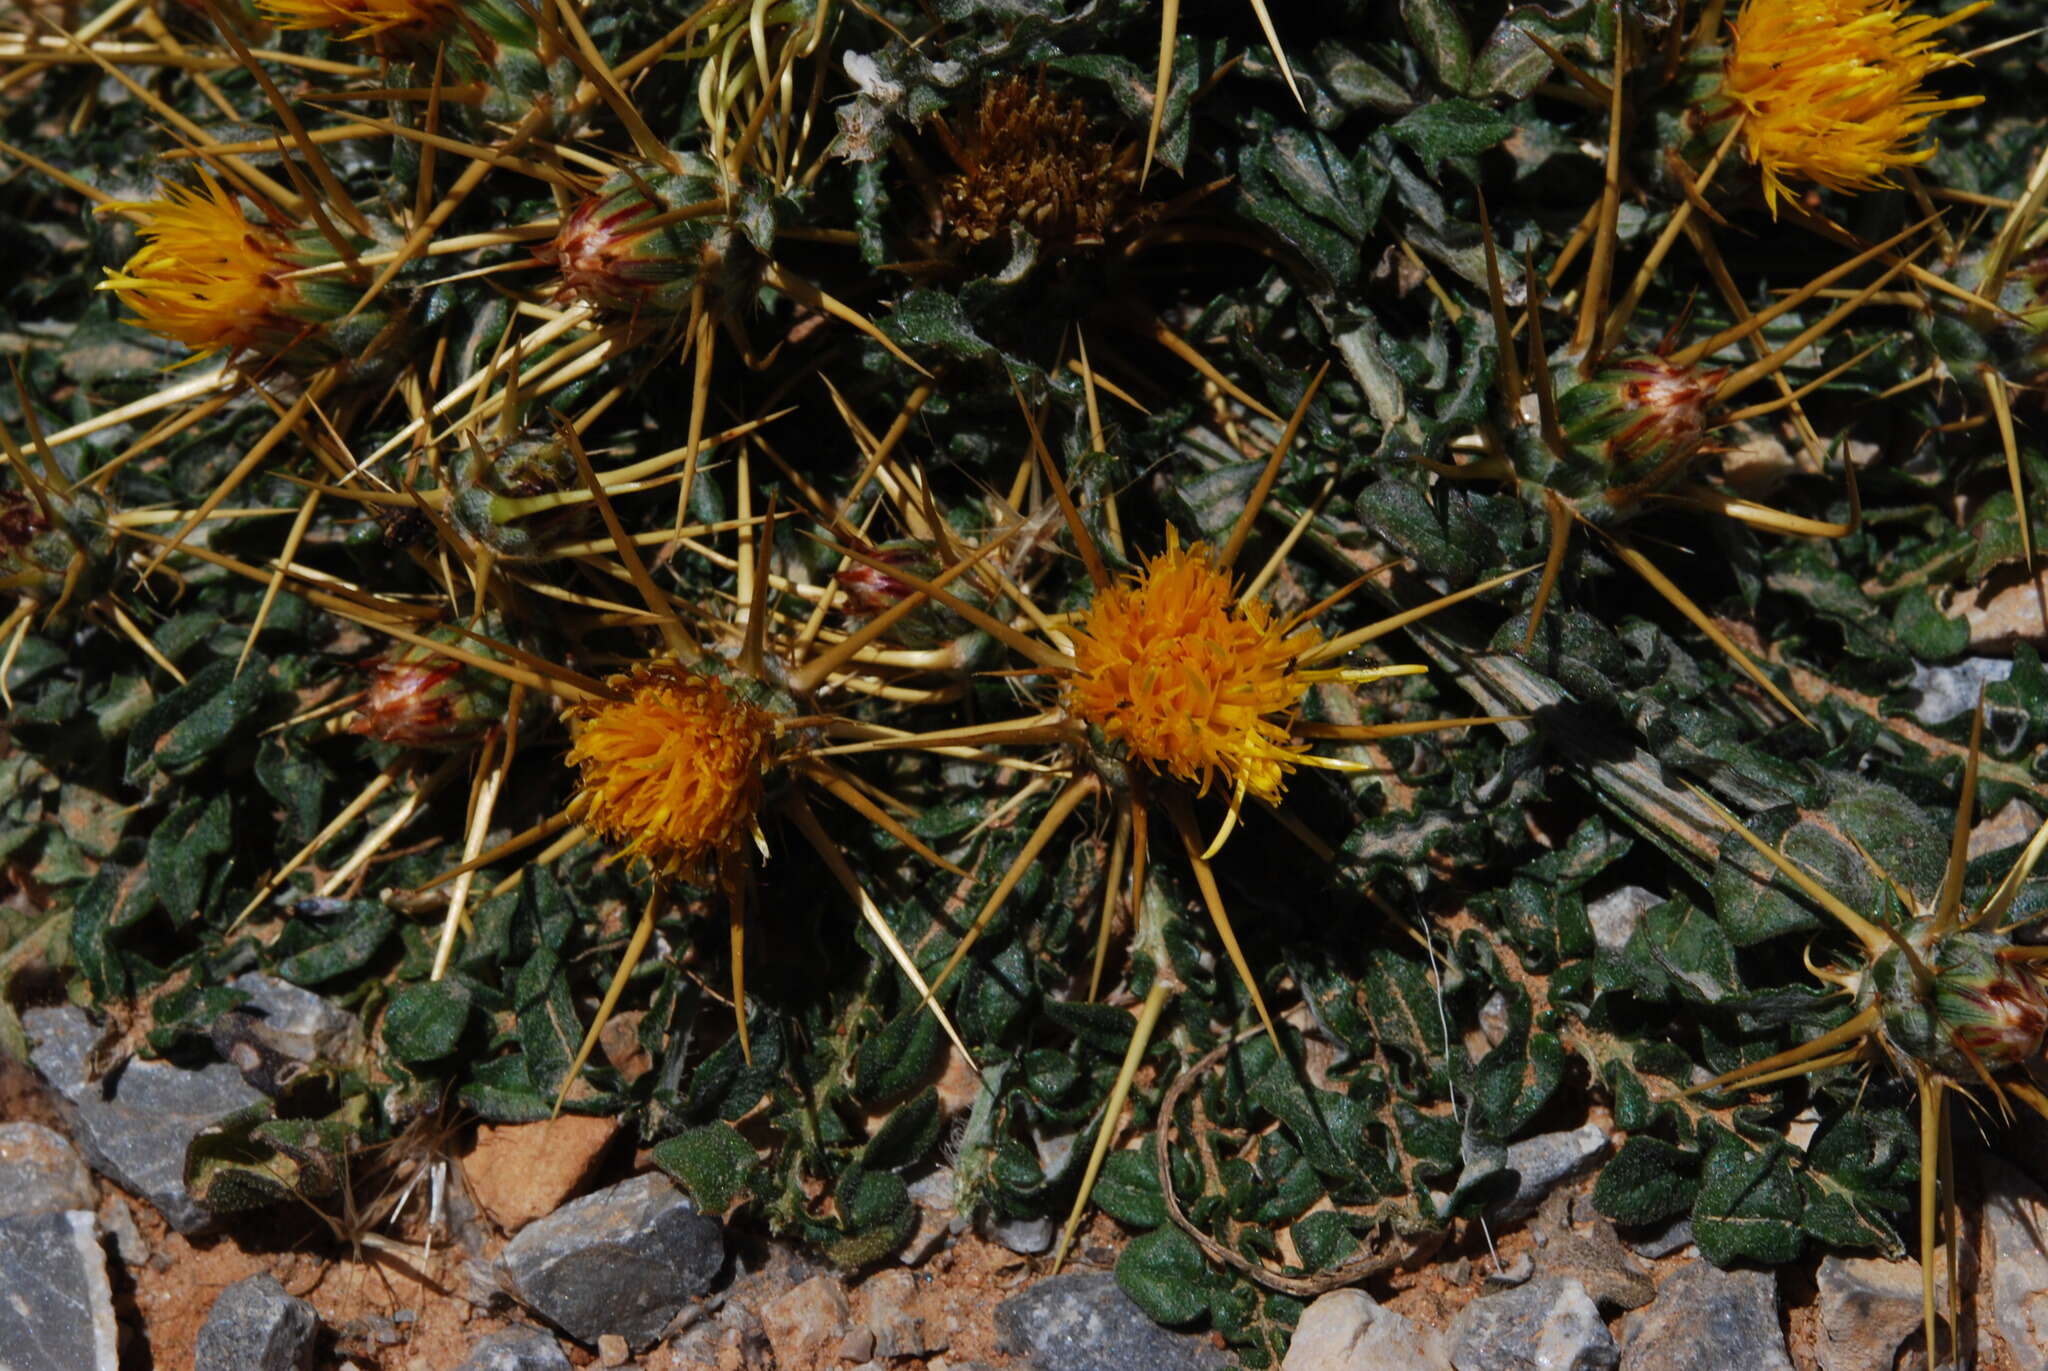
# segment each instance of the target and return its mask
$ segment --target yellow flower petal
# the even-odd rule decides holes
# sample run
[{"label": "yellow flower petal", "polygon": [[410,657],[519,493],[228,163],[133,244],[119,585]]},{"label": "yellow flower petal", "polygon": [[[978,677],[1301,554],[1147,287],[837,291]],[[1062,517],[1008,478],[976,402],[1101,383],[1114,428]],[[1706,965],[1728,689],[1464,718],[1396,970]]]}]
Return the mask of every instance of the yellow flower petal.
[{"label": "yellow flower petal", "polygon": [[1852,192],[1892,185],[1891,172],[1927,161],[1937,148],[1922,138],[1935,114],[1980,103],[1981,97],[1939,98],[1920,89],[1927,76],[1963,61],[1939,45],[1937,33],[1989,5],[1973,5],[1946,16],[1909,15],[1906,0],[1746,0],[1738,17],[1730,21],[1732,39],[1722,74],[1721,92],[1741,113],[1748,156],[1762,176],[1767,201],[1775,215],[1778,199],[1791,194],[1787,179],[1805,180],[1835,191]]},{"label": "yellow flower petal", "polygon": [[570,713],[574,740],[566,761],[581,768],[580,787],[571,811],[582,825],[663,873],[688,875],[701,871],[708,861],[736,850],[753,830],[774,731],[769,713],[741,699],[723,682],[666,662],[640,666],[608,683],[624,698],[579,706]]},{"label": "yellow flower petal", "polygon": [[172,186],[163,200],[108,204],[104,209],[139,215],[144,245],[117,271],[110,270],[99,288],[113,290],[136,317],[131,321],[204,354],[223,349],[274,350],[302,328],[284,313],[293,293],[283,276],[296,268],[287,256],[290,246],[284,235],[249,222],[237,201],[208,174],[202,190]]},{"label": "yellow flower petal", "polygon": [[1215,568],[1201,543],[1183,550],[1172,541],[1137,577],[1100,592],[1074,629],[1076,672],[1067,687],[1068,708],[1139,762],[1206,787],[1220,771],[1232,788],[1268,801],[1275,800],[1305,745],[1291,741],[1288,724],[1312,680],[1296,666],[1299,658],[1322,641],[1311,627],[1284,633],[1262,601],[1237,602],[1229,575]]}]

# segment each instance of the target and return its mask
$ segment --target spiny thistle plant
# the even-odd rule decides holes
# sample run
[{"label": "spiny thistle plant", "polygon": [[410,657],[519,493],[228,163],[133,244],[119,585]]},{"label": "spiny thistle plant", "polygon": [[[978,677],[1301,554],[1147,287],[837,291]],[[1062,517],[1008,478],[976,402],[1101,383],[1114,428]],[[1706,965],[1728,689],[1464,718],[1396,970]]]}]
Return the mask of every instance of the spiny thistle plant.
[{"label": "spiny thistle plant", "polygon": [[[1602,1118],[1619,1137],[1592,1198],[1625,1228],[1687,1215],[1708,1260],[1793,1263],[1813,1249],[1907,1251],[1962,1299],[1969,1168],[2030,1107],[2048,1002],[2021,928],[2044,910],[2039,790],[2048,741],[2038,392],[2048,367],[2048,174],[2032,9],[1874,0],[1293,7],[703,0],[672,14],[559,0],[287,0],[142,6],[21,11],[0,30],[0,242],[8,252],[0,489],[0,1050],[22,1050],[16,1010],[68,993],[118,1022],[129,1050],[248,1059],[240,973],[259,968],[348,1005],[370,1031],[336,1060],[248,1076],[268,1100],[195,1140],[185,1174],[219,1212],[310,1206],[334,1255],[428,1263],[439,1229],[368,1193],[364,1176],[451,1177],[467,1125],[614,1116],[705,1209],[809,1243],[850,1271],[890,1261],[917,1227],[916,1179],[993,1233],[1064,1223],[1046,1265],[1114,1256],[1121,1287],[1162,1323],[1212,1329],[1247,1366],[1277,1366],[1306,1298],[1495,1232],[1512,1141]],[[1946,1124],[1958,1094],[1977,1102],[1982,1139]]]},{"label": "spiny thistle plant", "polygon": [[[1128,860],[1133,977],[1150,981],[1053,1262],[1062,1263],[1118,1129],[1125,1099],[1167,1003],[1182,982],[1162,929],[1146,917],[1144,895],[1152,856],[1150,811],[1156,803],[1191,870],[1212,924],[1252,1007],[1277,1050],[1278,1031],[1232,925],[1211,865],[1250,800],[1276,810],[1288,775],[1301,767],[1363,771],[1367,764],[1312,754],[1308,738],[1360,742],[1464,728],[1487,719],[1428,719],[1358,724],[1306,723],[1297,717],[1310,691],[1318,686],[1363,685],[1415,673],[1420,668],[1323,665],[1401,626],[1500,587],[1512,574],[1452,593],[1327,641],[1313,622],[1357,589],[1361,580],[1281,621],[1257,592],[1280,569],[1287,542],[1242,591],[1231,574],[1321,384],[1320,376],[1307,387],[1222,546],[1183,545],[1169,523],[1163,549],[1118,582],[1027,412],[1033,448],[1090,580],[1087,606],[1060,619],[1013,589],[1029,631],[1001,622],[940,586],[898,567],[888,573],[984,629],[1053,679],[1058,693],[1033,715],[975,727],[976,742],[1062,744],[1064,783],[933,982],[928,998],[943,989],[1045,847],[1084,801],[1106,798],[1114,815],[1112,855],[1089,986],[1091,1000],[1102,987],[1118,875]],[[1220,788],[1228,808],[1212,839],[1202,840],[1192,802]],[[1310,850],[1328,849],[1297,828]],[[955,740],[944,734],[924,736],[927,743]]]},{"label": "spiny thistle plant", "polygon": [[1850,965],[1816,968],[1816,975],[1850,997],[1853,1013],[1834,1028],[1798,1046],[1721,1074],[1692,1090],[1696,1094],[1757,1086],[1858,1063],[1880,1063],[1909,1079],[1918,1098],[1920,1261],[1927,1365],[1939,1365],[1935,1293],[1941,1258],[1942,1203],[1946,1199],[1951,1330],[1961,1327],[1956,1316],[1962,1277],[1956,1261],[1957,1204],[1953,1192],[1942,1196],[1941,1177],[1952,1174],[1950,1110],[1956,1095],[2012,1118],[2014,1100],[2048,1119],[2048,1096],[2025,1075],[2048,1041],[2048,984],[2039,965],[2044,949],[2018,943],[2011,935],[2029,920],[2005,922],[2048,845],[2048,824],[2039,825],[2007,871],[1972,909],[1964,906],[1975,793],[1982,747],[1982,704],[1973,715],[1970,745],[1947,863],[1938,892],[1931,900],[1907,891],[1868,852],[1858,851],[1882,885],[1885,906],[1869,913],[1852,907],[1799,865],[1718,806],[1716,812],[1784,877],[1855,939],[1858,956]]}]

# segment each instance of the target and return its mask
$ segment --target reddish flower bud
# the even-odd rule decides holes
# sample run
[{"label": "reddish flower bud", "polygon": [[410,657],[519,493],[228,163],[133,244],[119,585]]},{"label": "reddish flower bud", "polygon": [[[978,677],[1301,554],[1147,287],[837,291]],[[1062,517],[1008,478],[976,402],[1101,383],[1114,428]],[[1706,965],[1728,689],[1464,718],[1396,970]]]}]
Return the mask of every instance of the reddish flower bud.
[{"label": "reddish flower bud", "polygon": [[[453,660],[421,645],[407,645],[367,664],[372,680],[347,731],[404,747],[455,752],[472,746],[501,724],[509,704],[509,685],[498,676]],[[489,655],[488,646],[444,628],[429,635]]]},{"label": "reddish flower bud", "polygon": [[1638,356],[1608,363],[1599,373],[1566,391],[1558,400],[1558,421],[1574,454],[1597,469],[1604,486],[1661,485],[1677,477],[1702,449],[1707,428],[1707,412],[1726,370],[1705,371],[1676,365],[1654,356]]},{"label": "reddish flower bud", "polygon": [[[909,583],[890,573],[888,567],[898,567],[921,580],[930,581],[939,575],[943,568],[928,543],[916,541],[904,541],[857,549],[883,566],[857,563],[834,575],[835,583],[845,595],[848,616],[860,620],[879,615],[916,593]],[[970,626],[942,604],[928,601],[899,619],[891,636],[900,644],[919,649],[934,647],[973,631]],[[969,587],[957,583],[950,588],[957,594],[970,594]]]},{"label": "reddish flower bud", "polygon": [[722,211],[690,216],[685,209],[723,200],[715,184],[703,177],[644,171],[617,175],[570,211],[553,240],[535,249],[536,257],[559,270],[562,280],[557,301],[582,300],[597,308],[640,314],[671,315],[685,313],[699,277],[716,270],[731,256],[732,236]]},{"label": "reddish flower bud", "polygon": [[27,596],[52,612],[90,600],[111,584],[116,564],[113,552],[113,534],[104,499],[83,487],[67,492],[45,490],[48,506],[25,492],[0,490],[0,584]]},{"label": "reddish flower bud", "polygon": [[1976,1080],[1978,1068],[1990,1071],[2031,1061],[2040,1055],[2048,1035],[2048,991],[2033,964],[2008,957],[2004,939],[1978,931],[1960,931],[1915,949],[1927,976],[1924,981],[1904,953],[1895,949],[1876,960],[1869,980],[1883,1014],[1882,1031],[1887,1045],[1898,1053],[1927,1064],[1960,1081]]}]

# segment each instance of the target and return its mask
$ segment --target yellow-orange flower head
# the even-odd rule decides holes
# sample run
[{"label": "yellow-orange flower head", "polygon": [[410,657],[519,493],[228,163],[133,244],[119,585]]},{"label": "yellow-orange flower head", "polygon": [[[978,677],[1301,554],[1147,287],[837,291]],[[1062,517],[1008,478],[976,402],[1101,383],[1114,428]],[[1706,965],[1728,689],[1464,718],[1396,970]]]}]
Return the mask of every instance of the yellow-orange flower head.
[{"label": "yellow-orange flower head", "polygon": [[1847,193],[1892,185],[1891,172],[1932,158],[1936,145],[1921,140],[1930,122],[1940,112],[1979,104],[1982,97],[1939,98],[1920,89],[1927,76],[1964,60],[1940,46],[1937,35],[1943,29],[1987,7],[1988,1],[1942,16],[1908,14],[1908,0],[1745,0],[1738,17],[1730,21],[1732,35],[1720,89],[1742,118],[1747,154],[1762,176],[1767,202],[1775,215],[1779,198],[1790,195],[1788,178]]},{"label": "yellow-orange flower head", "polygon": [[579,823],[664,874],[693,875],[717,858],[733,853],[754,828],[773,737],[772,715],[738,697],[726,683],[670,663],[644,664],[608,682],[623,698],[578,705],[570,712],[573,742],[566,761],[581,768],[579,790],[570,810]]},{"label": "yellow-orange flower head", "polygon": [[258,10],[268,19],[286,29],[329,30],[352,42],[390,34],[422,37],[447,30],[460,7],[454,0],[258,0]]},{"label": "yellow-orange flower head", "polygon": [[1183,550],[1169,531],[1169,546],[1133,578],[1100,592],[1073,630],[1077,668],[1067,687],[1067,709],[1141,762],[1206,788],[1220,771],[1232,788],[1269,802],[1277,799],[1304,746],[1290,740],[1291,716],[1317,675],[1299,670],[1298,659],[1323,641],[1317,630],[1276,624],[1268,606],[1255,598],[1240,604],[1230,576],[1214,565],[1206,548],[1198,543]]},{"label": "yellow-orange flower head", "polygon": [[110,204],[105,209],[137,215],[144,244],[118,271],[110,270],[100,288],[113,290],[135,316],[133,322],[204,354],[226,349],[281,350],[304,328],[286,313],[296,294],[285,276],[295,269],[286,236],[250,222],[235,198],[207,175],[202,190],[172,186],[163,200]]}]

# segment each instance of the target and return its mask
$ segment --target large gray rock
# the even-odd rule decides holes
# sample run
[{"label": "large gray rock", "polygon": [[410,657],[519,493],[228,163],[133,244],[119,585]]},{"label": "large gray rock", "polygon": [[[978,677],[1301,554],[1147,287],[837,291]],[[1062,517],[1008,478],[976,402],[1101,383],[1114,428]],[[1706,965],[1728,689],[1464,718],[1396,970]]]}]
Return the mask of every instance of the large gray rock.
[{"label": "large gray rock", "polygon": [[1535,1212],[1547,1195],[1559,1185],[1589,1173],[1608,1150],[1610,1140],[1605,1130],[1594,1122],[1573,1130],[1544,1134],[1511,1144],[1506,1150],[1505,1166],[1518,1174],[1517,1190],[1497,1211],[1503,1219],[1519,1219]]},{"label": "large gray rock", "polygon": [[1342,1289],[1319,1296],[1302,1315],[1282,1365],[1282,1371],[1445,1371],[1449,1364],[1438,1334],[1424,1330],[1398,1312],[1382,1307],[1361,1289]]},{"label": "large gray rock", "polygon": [[203,1231],[214,1219],[184,1187],[183,1174],[187,1147],[198,1133],[230,1114],[265,1100],[232,1066],[220,1061],[195,1070],[157,1061],[131,1060],[108,1079],[92,1079],[89,1060],[99,1036],[82,1010],[69,1006],[28,1011],[21,1019],[32,1044],[31,1061],[72,1108],[75,1138],[92,1167],[153,1204],[173,1227],[186,1234]]},{"label": "large gray rock", "polygon": [[1693,1371],[1697,1368],[1725,1368],[1729,1371],[1793,1371],[1778,1320],[1778,1299],[1775,1280],[1766,1272],[1723,1270],[1703,1261],[1686,1265],[1662,1284],[1653,1303],[1625,1320],[1621,1364],[1625,1371]]},{"label": "large gray rock", "polygon": [[1533,1280],[1515,1288],[1476,1299],[1459,1312],[1445,1332],[1454,1371],[1612,1371],[1618,1365],[1618,1350],[1595,1304],[1580,1280],[1566,1278]]},{"label": "large gray rock", "polygon": [[[1828,1257],[1821,1262],[1816,1274],[1819,1331],[1814,1350],[1822,1371],[1866,1371],[1870,1368],[1892,1368],[1902,1345],[1923,1332],[1921,1269],[1918,1261]],[[1945,1280],[1938,1294],[1938,1309],[1946,1309]]]},{"label": "large gray rock", "polygon": [[1984,1199],[1983,1210],[1991,1257],[1990,1279],[1983,1284],[1991,1290],[1994,1320],[2010,1351],[2015,1367],[2048,1368],[2048,1194],[2016,1168],[1987,1157],[1983,1164]]},{"label": "large gray rock", "polygon": [[9,1371],[117,1371],[118,1350],[111,1288],[93,1214],[75,1210],[0,1219],[0,1366]]},{"label": "large gray rock", "polygon": [[319,1322],[312,1305],[286,1293],[275,1278],[266,1273],[250,1276],[227,1287],[217,1297],[198,1336],[193,1371],[311,1371]]},{"label": "large gray rock", "polygon": [[624,1337],[638,1351],[653,1345],[689,1300],[707,1290],[724,1264],[723,1232],[718,1222],[700,1213],[688,1197],[665,1176],[646,1173],[584,1197],[525,1227],[506,1247],[498,1264],[504,1288],[525,1306],[585,1345],[610,1332]]},{"label": "large gray rock", "polygon": [[98,1201],[89,1171],[69,1141],[49,1128],[32,1122],[0,1123],[0,1218],[94,1209]]},{"label": "large gray rock", "polygon": [[514,1327],[500,1330],[486,1336],[473,1345],[469,1354],[453,1371],[573,1371],[572,1365],[554,1337],[541,1330],[528,1327]]},{"label": "large gray rock", "polygon": [[1103,1273],[1070,1273],[1050,1277],[997,1305],[995,1323],[1002,1346],[1013,1355],[1024,1358],[1039,1371],[1218,1371],[1230,1364],[1226,1355],[1205,1339],[1173,1333],[1154,1324],[1118,1287],[1113,1276]]}]

